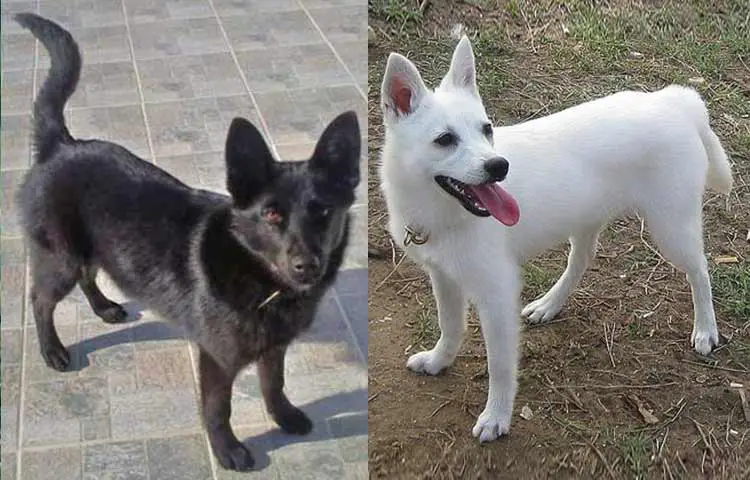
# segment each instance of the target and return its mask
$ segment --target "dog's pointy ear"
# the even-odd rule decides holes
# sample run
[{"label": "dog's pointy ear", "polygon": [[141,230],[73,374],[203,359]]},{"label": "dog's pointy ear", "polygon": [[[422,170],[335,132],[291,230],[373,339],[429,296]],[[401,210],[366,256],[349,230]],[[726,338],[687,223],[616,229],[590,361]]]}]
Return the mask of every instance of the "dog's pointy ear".
[{"label": "dog's pointy ear", "polygon": [[388,60],[381,89],[381,103],[384,114],[396,118],[410,115],[418,108],[428,91],[415,65],[405,57],[396,53],[391,53]]},{"label": "dog's pointy ear", "polygon": [[227,172],[227,188],[237,206],[247,206],[271,178],[273,173],[274,158],[267,145],[260,131],[246,119],[240,117],[233,119],[228,132],[225,148],[225,157]]},{"label": "dog's pointy ear", "polygon": [[360,169],[361,137],[360,130],[356,114],[352,111],[347,111],[335,118],[325,129],[319,139],[308,165],[313,178],[317,195],[330,196],[332,201],[351,202],[354,198],[354,191],[360,180]]},{"label": "dog's pointy ear", "polygon": [[441,83],[441,87],[451,86],[455,88],[463,89],[467,89],[473,93],[477,93],[475,59],[471,44],[467,36],[463,35],[454,51],[449,71]]}]

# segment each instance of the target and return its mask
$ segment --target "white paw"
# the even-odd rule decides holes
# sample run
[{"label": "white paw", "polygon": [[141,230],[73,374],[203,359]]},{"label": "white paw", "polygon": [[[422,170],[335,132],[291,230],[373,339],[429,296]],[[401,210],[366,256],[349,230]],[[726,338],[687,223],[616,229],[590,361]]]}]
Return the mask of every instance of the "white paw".
[{"label": "white paw", "polygon": [[510,413],[505,414],[495,409],[486,408],[480,415],[472,431],[473,437],[478,437],[481,443],[492,441],[509,432],[511,417]]},{"label": "white paw", "polygon": [[417,373],[425,373],[431,375],[436,375],[443,369],[450,365],[450,360],[436,353],[434,349],[432,350],[420,352],[411,356],[407,362],[407,368]]},{"label": "white paw", "polygon": [[719,342],[719,337],[718,333],[715,329],[712,331],[707,331],[697,330],[694,326],[691,336],[691,343],[697,352],[703,355],[708,355],[714,347],[718,346]]},{"label": "white paw", "polygon": [[554,298],[554,295],[545,295],[541,298],[531,302],[523,308],[522,315],[528,318],[531,323],[542,323],[552,320],[560,311],[563,303]]}]

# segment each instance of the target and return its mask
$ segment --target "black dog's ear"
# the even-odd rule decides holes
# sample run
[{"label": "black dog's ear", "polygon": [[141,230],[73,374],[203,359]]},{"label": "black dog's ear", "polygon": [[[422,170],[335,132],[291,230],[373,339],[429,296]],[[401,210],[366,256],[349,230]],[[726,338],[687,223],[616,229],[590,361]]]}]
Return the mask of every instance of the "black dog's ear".
[{"label": "black dog's ear", "polygon": [[236,205],[241,206],[247,206],[273,176],[273,170],[274,158],[265,141],[260,131],[246,119],[237,117],[233,120],[230,126],[226,140],[225,155],[227,174],[227,187]]},{"label": "black dog's ear", "polygon": [[316,180],[316,188],[320,191],[326,191],[343,199],[353,198],[353,192],[360,180],[360,162],[361,142],[360,131],[356,114],[352,111],[348,111],[339,115],[329,124],[321,135],[309,163],[310,170]]}]

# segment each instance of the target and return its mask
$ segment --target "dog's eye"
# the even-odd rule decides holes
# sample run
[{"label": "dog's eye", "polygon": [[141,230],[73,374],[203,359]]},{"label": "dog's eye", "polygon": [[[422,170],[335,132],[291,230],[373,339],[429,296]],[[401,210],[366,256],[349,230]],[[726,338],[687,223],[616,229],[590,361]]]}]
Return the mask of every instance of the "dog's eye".
[{"label": "dog's eye", "polygon": [[457,136],[449,132],[445,132],[439,136],[433,142],[442,147],[448,147],[457,144]]},{"label": "dog's eye", "polygon": [[275,225],[280,224],[283,220],[283,216],[281,212],[277,206],[273,205],[268,206],[264,207],[261,213],[262,217],[269,223]]},{"label": "dog's eye", "polygon": [[493,128],[491,123],[488,123],[483,125],[482,129],[483,133],[486,137],[492,137],[493,133]]},{"label": "dog's eye", "polygon": [[324,219],[328,217],[331,212],[331,208],[321,204],[315,202],[309,203],[308,209],[311,215],[319,219]]}]

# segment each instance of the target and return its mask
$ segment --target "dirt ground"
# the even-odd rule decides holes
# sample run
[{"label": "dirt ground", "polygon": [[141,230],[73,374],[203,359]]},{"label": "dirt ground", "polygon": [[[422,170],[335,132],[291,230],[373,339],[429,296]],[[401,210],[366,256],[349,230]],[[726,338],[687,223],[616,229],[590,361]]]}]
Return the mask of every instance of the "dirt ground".
[{"label": "dirt ground", "polygon": [[[590,1],[579,0],[426,2],[411,0],[370,0],[369,263],[369,462],[371,478],[750,478],[750,420],[745,420],[738,391],[731,382],[743,383],[750,397],[750,242],[746,241],[750,223],[750,7],[745,0],[694,1],[632,0]],[[487,380],[483,340],[476,317],[470,317],[467,339],[455,365],[437,377],[417,376],[404,367],[409,354],[432,347],[438,335],[435,307],[426,275],[408,258],[397,267],[403,253],[393,249],[385,228],[387,213],[379,191],[377,165],[382,136],[379,102],[380,81],[388,52],[398,51],[416,62],[428,84],[434,86],[446,70],[456,40],[450,33],[462,29],[472,38],[478,65],[478,84],[491,118],[503,125],[541,116],[623,88],[654,90],[670,83],[696,84],[709,105],[713,125],[734,162],[735,189],[728,198],[707,194],[704,202],[706,250],[711,265],[719,329],[729,342],[708,357],[700,357],[689,346],[692,318],[691,294],[685,278],[655,252],[637,217],[615,222],[601,235],[598,259],[555,322],[539,328],[523,328],[519,385],[510,436],[482,446],[469,433],[486,400]],[[567,249],[564,245],[527,265],[524,301],[532,300],[551,286],[564,268]],[[525,405],[534,413],[528,420],[519,415]]]}]

